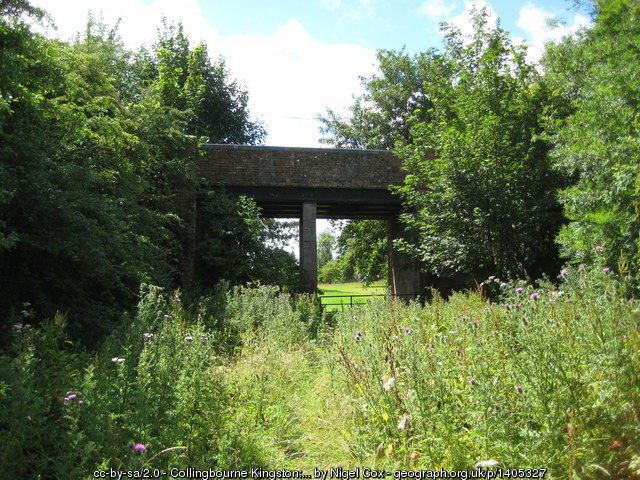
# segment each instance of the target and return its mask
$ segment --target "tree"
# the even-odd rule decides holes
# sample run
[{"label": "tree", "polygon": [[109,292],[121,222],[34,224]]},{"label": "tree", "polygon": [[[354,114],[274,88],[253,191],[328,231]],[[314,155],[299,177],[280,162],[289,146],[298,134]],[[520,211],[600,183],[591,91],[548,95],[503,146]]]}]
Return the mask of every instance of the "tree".
[{"label": "tree", "polygon": [[[542,120],[557,100],[531,65],[525,64],[524,49],[512,47],[506,32],[499,28],[489,29],[485,12],[476,12],[474,37],[467,40],[453,26],[444,26],[445,47],[443,52],[431,50],[411,56],[401,52],[382,51],[378,55],[381,73],[363,82],[367,92],[355,102],[348,120],[341,119],[330,110],[324,119],[326,141],[335,145],[359,148],[394,148],[410,173],[404,187],[397,191],[403,195],[408,213],[403,217],[409,228],[417,232],[417,241],[413,246],[401,241],[397,243],[421,260],[426,270],[440,276],[465,275],[469,277],[494,274],[536,277],[557,267],[557,248],[552,241],[563,219],[553,193],[565,179],[551,169],[547,156],[549,147]],[[381,240],[386,229],[379,224],[376,235]],[[362,259],[372,254],[372,249],[362,251]]]},{"label": "tree", "polygon": [[258,144],[265,138],[265,131],[261,123],[250,120],[248,108],[248,93],[231,80],[223,59],[211,64],[206,44],[201,44],[192,49],[181,24],[173,25],[164,20],[157,42],[154,47],[153,67],[146,70],[156,74],[153,85],[163,104],[188,113],[188,120],[185,133],[201,138],[210,143],[239,144]]},{"label": "tree", "polygon": [[558,265],[554,239],[563,219],[554,194],[564,179],[552,171],[548,156],[549,144],[544,139],[543,115],[552,95],[534,68],[525,62],[524,49],[512,46],[507,33],[499,27],[488,28],[486,11],[475,12],[473,37],[466,40],[454,26],[445,26],[445,48],[442,54],[429,53],[421,65],[430,81],[424,84],[424,93],[432,104],[428,112],[420,112],[411,120],[413,141],[397,148],[409,173],[404,186],[398,189],[413,212],[404,215],[405,222],[418,232],[418,242],[412,245],[404,244],[404,248],[422,260],[427,270],[441,276],[461,274],[477,278],[489,275],[537,277],[545,272],[553,273]]},{"label": "tree", "polygon": [[[150,282],[170,288],[176,284],[184,224],[181,210],[176,198],[196,189],[197,180],[194,171],[196,144],[189,132],[199,134],[198,125],[213,132],[214,120],[193,106],[208,95],[219,95],[218,121],[229,129],[222,140],[230,140],[232,128],[244,129],[237,138],[258,141],[262,130],[247,119],[246,94],[228,81],[224,69],[215,70],[200,53],[188,52],[187,58],[195,67],[187,71],[186,83],[178,85],[191,104],[172,104],[161,96],[162,79],[157,74],[152,54],[127,52],[116,32],[90,18],[87,28],[73,43],[49,40],[31,32],[22,14],[43,15],[23,1],[0,2],[0,52],[0,289],[0,307],[7,322],[29,302],[40,320],[61,311],[67,315],[71,335],[95,341],[135,303],[141,282]],[[281,258],[278,268],[284,272],[288,263]]]},{"label": "tree", "polygon": [[323,125],[321,132],[326,135],[321,141],[339,148],[374,149],[392,150],[398,141],[410,142],[412,137],[409,119],[416,115],[416,110],[427,113],[430,106],[430,100],[424,93],[423,85],[430,79],[424,77],[425,70],[421,66],[430,56],[430,52],[411,57],[402,51],[398,52],[382,50],[377,53],[377,57],[380,73],[362,81],[366,92],[358,98],[350,108],[350,117],[346,120],[328,108],[326,116],[318,116]]},{"label": "tree", "polygon": [[336,241],[336,240],[332,234],[328,232],[321,232],[318,238],[317,256],[318,266],[319,271],[324,265],[333,260],[333,251]]},{"label": "tree", "polygon": [[638,201],[640,190],[640,113],[640,80],[637,73],[640,62],[640,2],[633,0],[595,1],[595,22],[592,28],[582,31],[577,37],[565,39],[561,44],[549,47],[543,60],[547,79],[559,93],[569,100],[568,115],[550,118],[550,130],[555,133],[553,156],[556,166],[576,181],[561,192],[560,199],[569,222],[561,231],[558,238],[563,256],[576,263],[589,263],[599,261],[608,266],[619,264],[621,269],[638,279],[640,274],[640,207]]},{"label": "tree", "polygon": [[293,255],[284,251],[282,247],[291,236],[286,225],[271,219],[261,219],[258,205],[248,197],[234,197],[223,191],[209,191],[201,202],[199,209],[195,280],[204,291],[224,279],[234,284],[259,283],[282,286],[290,291],[297,291],[299,286],[299,268],[298,263]]},{"label": "tree", "polygon": [[341,231],[337,241],[337,247],[340,256],[339,260],[343,265],[343,271],[351,271],[355,277],[367,283],[371,283],[382,278],[386,277],[388,265],[388,238],[386,220],[361,220],[348,222]]}]

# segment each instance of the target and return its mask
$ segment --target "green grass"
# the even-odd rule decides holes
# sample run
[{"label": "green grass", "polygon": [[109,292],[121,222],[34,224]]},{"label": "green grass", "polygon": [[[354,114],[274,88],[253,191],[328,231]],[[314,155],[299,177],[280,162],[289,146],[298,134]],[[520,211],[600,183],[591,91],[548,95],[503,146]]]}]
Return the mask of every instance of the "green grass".
[{"label": "green grass", "polygon": [[318,286],[319,290],[319,296],[323,305],[326,305],[327,311],[341,311],[344,306],[356,303],[361,304],[365,303],[373,297],[364,297],[361,295],[378,295],[387,293],[387,286],[385,280],[379,280],[367,286],[362,282],[352,282],[337,284],[321,284]]},{"label": "green grass", "polygon": [[[226,291],[186,308],[174,296],[150,287],[143,292],[137,314],[126,320],[94,355],[77,351],[65,341],[63,319],[38,327],[12,326],[13,347],[0,355],[0,471],[15,472],[15,478],[92,478],[93,471],[184,468],[249,471],[254,467],[303,470],[364,467],[387,470],[473,470],[477,462],[495,460],[502,469],[547,468],[546,479],[640,478],[640,307],[621,293],[624,279],[595,268],[569,268],[558,285],[494,284],[503,293],[499,302],[492,303],[472,292],[454,294],[446,301],[435,297],[428,305],[376,298],[357,309],[325,315],[307,296],[294,297],[269,287]],[[340,293],[363,290],[342,285]],[[146,451],[136,452],[135,444],[145,444]]]}]

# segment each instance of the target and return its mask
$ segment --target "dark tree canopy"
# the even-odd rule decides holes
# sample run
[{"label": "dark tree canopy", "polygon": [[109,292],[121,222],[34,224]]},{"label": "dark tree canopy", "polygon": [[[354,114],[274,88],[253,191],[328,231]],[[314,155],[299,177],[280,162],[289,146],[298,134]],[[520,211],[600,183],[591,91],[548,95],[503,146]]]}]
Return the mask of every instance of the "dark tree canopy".
[{"label": "dark tree canopy", "polygon": [[367,92],[352,105],[350,119],[341,119],[330,110],[324,118],[326,141],[336,146],[395,149],[409,172],[405,186],[398,190],[408,208],[403,220],[418,236],[414,244],[400,241],[398,245],[421,260],[426,271],[442,276],[465,275],[471,278],[494,274],[536,277],[545,272],[554,272],[558,265],[555,236],[564,218],[554,196],[564,179],[553,170],[548,158],[549,142],[544,139],[544,120],[548,108],[555,108],[557,100],[533,67],[525,62],[525,50],[513,46],[505,30],[488,28],[486,12],[480,11],[474,15],[475,34],[468,40],[452,26],[444,26],[445,44],[443,51],[432,50],[412,56],[402,52],[379,51],[380,73],[363,82]]},{"label": "dark tree canopy", "polygon": [[68,316],[71,334],[97,334],[108,329],[136,300],[141,282],[150,282],[167,287],[176,286],[184,231],[184,213],[176,199],[197,188],[194,166],[196,143],[194,136],[217,142],[259,143],[265,135],[263,127],[250,119],[247,107],[247,93],[232,80],[222,61],[210,62],[205,45],[191,48],[182,28],[165,24],[152,51],[128,52],[114,28],[110,28],[90,17],[86,28],[70,44],[33,33],[23,16],[43,18],[44,13],[21,0],[0,2],[0,150],[0,307],[9,323],[11,312],[35,312],[40,320],[60,311]]}]

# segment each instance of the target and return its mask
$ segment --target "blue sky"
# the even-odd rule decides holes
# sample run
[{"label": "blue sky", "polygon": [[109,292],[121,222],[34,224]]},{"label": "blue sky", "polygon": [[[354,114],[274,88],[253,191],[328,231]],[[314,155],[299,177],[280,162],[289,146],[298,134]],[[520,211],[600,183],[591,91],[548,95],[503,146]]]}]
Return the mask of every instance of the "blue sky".
[{"label": "blue sky", "polygon": [[[273,0],[265,1],[238,0],[231,2],[201,2],[207,20],[218,27],[223,35],[261,31],[268,35],[276,32],[278,28],[292,18],[298,20],[313,37],[324,43],[342,43],[355,44],[374,49],[399,49],[405,47],[408,52],[413,53],[440,45],[441,37],[437,31],[438,23],[451,19],[463,13],[465,8],[464,0],[453,1],[437,0],[327,0],[303,1]],[[586,14],[573,8],[573,2],[566,0],[510,1],[501,0],[489,2],[494,11],[500,16],[503,26],[515,36],[531,40],[531,32],[517,24],[523,8],[538,9],[568,21],[573,21],[577,13]]]},{"label": "blue sky", "polygon": [[[571,9],[570,0],[379,0],[31,0],[50,13],[58,29],[48,32],[67,40],[84,27],[89,10],[112,26],[120,19],[120,35],[130,48],[153,43],[162,15],[174,22],[181,21],[193,43],[206,42],[213,58],[224,57],[232,76],[245,86],[249,94],[249,106],[254,118],[263,122],[268,133],[266,145],[319,147],[319,123],[315,118],[328,108],[345,114],[355,95],[362,93],[360,77],[369,77],[377,71],[375,54],[378,49],[406,49],[410,54],[441,46],[440,21],[452,22],[464,30],[468,23],[468,11],[472,5],[485,6],[494,17],[500,17],[502,26],[510,32],[516,43],[529,42],[532,62],[539,58],[546,41],[558,39],[588,22],[588,14]],[[551,31],[546,20],[555,16],[567,24]]]}]

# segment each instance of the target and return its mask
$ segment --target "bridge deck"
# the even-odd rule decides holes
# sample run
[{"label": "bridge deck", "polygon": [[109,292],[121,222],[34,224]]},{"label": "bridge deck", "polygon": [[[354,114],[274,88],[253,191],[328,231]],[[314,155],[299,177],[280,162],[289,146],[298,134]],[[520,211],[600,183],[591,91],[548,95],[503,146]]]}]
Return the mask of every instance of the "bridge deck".
[{"label": "bridge deck", "polygon": [[388,218],[398,214],[402,201],[388,190],[389,185],[402,185],[405,174],[401,167],[401,161],[387,151],[367,150],[218,145],[203,145],[203,154],[199,161],[199,172],[209,185],[224,185],[230,192],[252,196],[263,209],[263,214],[268,217],[301,217],[303,202],[313,202],[317,204],[317,217],[322,218]]}]

